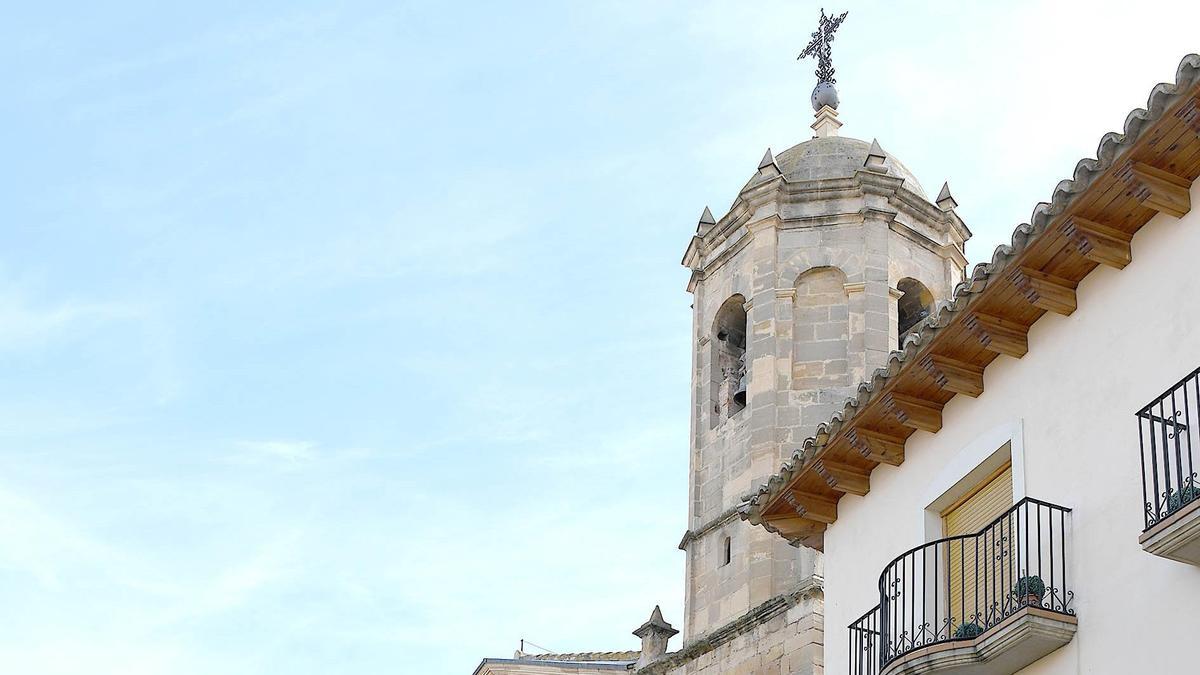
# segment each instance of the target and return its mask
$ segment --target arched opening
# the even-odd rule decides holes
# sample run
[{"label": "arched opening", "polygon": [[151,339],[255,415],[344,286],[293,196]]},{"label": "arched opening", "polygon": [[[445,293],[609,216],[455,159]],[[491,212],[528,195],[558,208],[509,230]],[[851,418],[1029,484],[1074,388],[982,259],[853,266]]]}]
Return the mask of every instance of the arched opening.
[{"label": "arched opening", "polygon": [[712,378],[713,426],[720,420],[733,416],[745,408],[748,379],[748,372],[746,360],[747,317],[744,306],[745,298],[739,294],[728,298],[718,311],[714,321],[712,336],[713,353]]},{"label": "arched opening", "polygon": [[902,345],[904,336],[908,333],[921,321],[931,314],[934,303],[934,299],[930,291],[919,281],[907,277],[900,280],[897,285],[897,289],[901,294],[897,302],[897,348]]}]

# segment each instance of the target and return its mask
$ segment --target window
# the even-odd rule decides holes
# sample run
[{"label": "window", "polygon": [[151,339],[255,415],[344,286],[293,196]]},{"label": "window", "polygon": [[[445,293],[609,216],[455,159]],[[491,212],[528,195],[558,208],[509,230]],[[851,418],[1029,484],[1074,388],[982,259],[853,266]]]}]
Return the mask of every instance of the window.
[{"label": "window", "polygon": [[[963,537],[981,532],[1013,506],[1012,466],[1009,462],[973,488],[942,513],[944,538]],[[981,588],[986,580],[1013,579],[1017,576],[1010,570],[1001,570],[998,556],[990,555],[990,550],[981,555],[977,540],[968,537],[947,542],[946,556],[950,565],[947,585],[950,607],[960,611],[959,618],[969,616],[962,608],[980,606]],[[998,547],[1003,543],[994,535],[992,545]]]},{"label": "window", "polygon": [[731,562],[731,537],[726,536],[723,541],[723,547],[721,559],[721,566],[725,566]]},{"label": "window", "polygon": [[747,357],[747,315],[744,307],[745,299],[741,294],[728,298],[718,311],[713,325],[711,390],[713,427],[721,420],[733,416],[745,408],[748,382]]}]

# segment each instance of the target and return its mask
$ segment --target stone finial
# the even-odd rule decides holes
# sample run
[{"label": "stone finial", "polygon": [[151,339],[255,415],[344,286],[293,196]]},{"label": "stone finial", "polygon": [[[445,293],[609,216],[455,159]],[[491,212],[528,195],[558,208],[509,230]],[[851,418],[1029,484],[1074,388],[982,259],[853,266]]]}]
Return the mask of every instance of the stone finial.
[{"label": "stone finial", "polygon": [[775,161],[771,149],[768,147],[761,161],[757,168],[761,171],[775,165]]},{"label": "stone finial", "polygon": [[702,214],[699,219],[697,227],[697,232],[703,231],[716,224],[716,222],[708,206],[705,206]]},{"label": "stone finial", "polygon": [[951,211],[957,207],[958,205],[956,201],[952,196],[948,187],[948,182],[945,182],[942,187],[935,201],[937,206],[944,211]]},{"label": "stone finial", "polygon": [[810,126],[815,132],[815,137],[829,137],[838,135],[838,130],[843,124],[837,119],[838,115],[837,110],[827,105],[825,105],[820,108],[815,115],[815,122]]},{"label": "stone finial", "polygon": [[668,639],[679,632],[664,620],[660,608],[657,604],[648,620],[632,633],[642,639],[642,650],[634,668],[641,668],[666,654]]},{"label": "stone finial", "polygon": [[887,173],[888,169],[885,165],[886,155],[878,143],[877,139],[873,139],[872,143],[863,166],[869,171],[880,173]]}]

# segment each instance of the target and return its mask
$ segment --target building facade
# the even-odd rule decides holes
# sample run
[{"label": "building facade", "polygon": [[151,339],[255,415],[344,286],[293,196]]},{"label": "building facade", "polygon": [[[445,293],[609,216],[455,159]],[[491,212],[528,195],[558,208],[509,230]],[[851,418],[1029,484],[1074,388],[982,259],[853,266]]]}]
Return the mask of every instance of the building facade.
[{"label": "building facade", "polygon": [[724,217],[714,218],[706,207],[684,256],[693,302],[689,526],[678,546],[686,555],[685,611],[677,650],[667,648],[677,631],[657,609],[634,633],[643,642],[640,651],[531,655],[483,660],[475,675],[634,671],[643,675],[841,675],[1192,672],[1190,615],[1200,594],[1200,283],[1191,262],[1200,248],[1200,216],[1190,210],[1200,172],[1200,55],[1187,56],[1172,83],[1156,86],[1145,108],[1130,113],[1123,134],[1105,134],[1094,159],[1085,159],[990,258],[967,275],[963,244],[970,235],[946,186],[931,200],[911,172],[878,144],[842,136],[831,81],[814,90],[814,137],[776,155],[769,150]]},{"label": "building facade", "polygon": [[855,399],[824,421],[788,464],[743,504],[742,516],[792,543],[804,542],[824,549],[824,661],[828,672],[853,675],[916,673],[1028,674],[1193,672],[1196,662],[1186,647],[1196,630],[1187,620],[1200,596],[1200,371],[1200,286],[1191,263],[1200,248],[1200,216],[1189,208],[1200,192],[1193,182],[1200,173],[1200,57],[1191,54],[1180,64],[1175,82],[1154,88],[1146,108],[1131,112],[1123,134],[1106,134],[1094,159],[1086,159],[987,262],[975,268],[970,279],[860,388]]}]

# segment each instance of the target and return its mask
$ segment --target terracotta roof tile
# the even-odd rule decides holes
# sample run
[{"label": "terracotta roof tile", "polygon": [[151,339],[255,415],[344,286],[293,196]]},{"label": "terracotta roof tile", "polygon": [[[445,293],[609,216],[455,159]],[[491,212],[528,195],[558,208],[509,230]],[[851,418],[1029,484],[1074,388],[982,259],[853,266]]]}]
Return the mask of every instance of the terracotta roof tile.
[{"label": "terracotta roof tile", "polygon": [[640,650],[628,651],[590,652],[549,654],[523,654],[517,658],[523,659],[545,661],[591,662],[598,661],[636,661],[640,654]]}]

